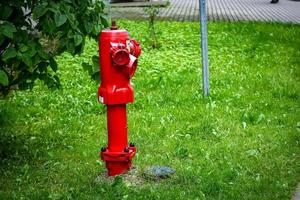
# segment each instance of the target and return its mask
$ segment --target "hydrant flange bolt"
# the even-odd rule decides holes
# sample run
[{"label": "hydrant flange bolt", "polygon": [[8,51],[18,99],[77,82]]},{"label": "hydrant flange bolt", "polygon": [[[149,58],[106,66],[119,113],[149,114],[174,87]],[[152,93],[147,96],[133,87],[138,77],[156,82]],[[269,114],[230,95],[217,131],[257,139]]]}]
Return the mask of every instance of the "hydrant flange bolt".
[{"label": "hydrant flange bolt", "polygon": [[128,153],[129,152],[129,148],[127,147],[125,147],[124,152]]},{"label": "hydrant flange bolt", "polygon": [[106,147],[102,147],[101,150],[101,152],[104,152],[108,149]]},{"label": "hydrant flange bolt", "polygon": [[135,144],[132,142],[130,142],[130,147],[135,147]]}]

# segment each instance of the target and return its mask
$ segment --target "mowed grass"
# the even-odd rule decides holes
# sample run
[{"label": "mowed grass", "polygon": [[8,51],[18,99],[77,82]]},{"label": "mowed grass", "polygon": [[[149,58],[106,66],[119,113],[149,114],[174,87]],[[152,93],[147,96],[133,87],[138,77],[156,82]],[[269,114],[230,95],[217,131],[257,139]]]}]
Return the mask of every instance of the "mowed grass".
[{"label": "mowed grass", "polygon": [[134,141],[139,149],[134,163],[140,171],[149,166],[158,165],[169,166],[176,170],[176,174],[171,178],[159,182],[147,180],[141,185],[131,185],[118,179],[112,184],[94,183],[96,176],[105,169],[103,162],[99,161],[98,152],[101,146],[106,146],[106,115],[105,106],[97,103],[97,83],[93,82],[81,66],[82,61],[89,61],[90,57],[97,54],[97,42],[87,41],[84,53],[74,58],[67,53],[57,58],[62,86],[60,90],[52,90],[38,82],[32,91],[16,91],[9,99],[0,101],[0,153],[1,157],[0,170],[0,199],[231,199],[270,199],[290,199],[300,178],[300,40],[300,26],[292,25],[247,23],[210,23],[208,27],[209,55],[211,94],[207,99],[202,98],[201,83],[201,66],[199,42],[199,23],[158,22],[157,26],[160,48],[154,50],[149,47],[147,21],[120,21],[120,26],[129,30],[131,35],[141,43],[143,50],[138,69],[132,81],[135,89],[135,103],[128,105],[128,124],[130,141]]}]

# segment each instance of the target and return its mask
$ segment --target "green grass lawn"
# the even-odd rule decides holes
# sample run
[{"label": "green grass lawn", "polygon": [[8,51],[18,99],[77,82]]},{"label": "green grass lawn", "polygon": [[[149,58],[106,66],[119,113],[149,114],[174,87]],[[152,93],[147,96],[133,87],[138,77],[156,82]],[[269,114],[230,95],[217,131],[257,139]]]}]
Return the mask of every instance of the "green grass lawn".
[{"label": "green grass lawn", "polygon": [[51,90],[39,82],[32,91],[16,91],[9,99],[0,101],[0,176],[0,199],[230,199],[246,199],[261,200],[290,199],[300,178],[300,26],[273,24],[245,23],[212,23],[208,24],[211,95],[208,99],[202,98],[201,83],[201,65],[199,45],[199,23],[159,22],[157,25],[161,47],[155,50],[149,48],[147,21],[123,21],[119,24],[130,31],[131,36],[140,41],[143,49],[137,72],[133,80],[136,101],[128,106],[128,117],[129,139],[137,144],[138,150],[134,163],[141,171],[149,166],[156,165],[170,166],[176,170],[176,174],[171,178],[157,182],[147,179],[143,185],[133,186],[119,180],[112,184],[94,183],[96,176],[105,169],[103,162],[99,161],[98,154],[100,147],[106,145],[106,118],[105,107],[97,102],[97,83],[93,82],[82,68],[81,63],[97,53],[97,42],[88,41],[83,55],[73,58],[68,53],[57,58],[62,86],[61,90]]}]

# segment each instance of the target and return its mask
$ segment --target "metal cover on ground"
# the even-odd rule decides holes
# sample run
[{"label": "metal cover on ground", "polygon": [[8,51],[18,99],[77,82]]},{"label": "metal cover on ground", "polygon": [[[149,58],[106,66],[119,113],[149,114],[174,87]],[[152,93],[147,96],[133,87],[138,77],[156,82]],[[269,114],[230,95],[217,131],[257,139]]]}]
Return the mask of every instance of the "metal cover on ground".
[{"label": "metal cover on ground", "polygon": [[175,173],[175,170],[169,167],[165,166],[154,166],[147,168],[144,172],[145,175],[149,177],[149,176],[155,178],[167,178],[171,176],[171,175]]}]

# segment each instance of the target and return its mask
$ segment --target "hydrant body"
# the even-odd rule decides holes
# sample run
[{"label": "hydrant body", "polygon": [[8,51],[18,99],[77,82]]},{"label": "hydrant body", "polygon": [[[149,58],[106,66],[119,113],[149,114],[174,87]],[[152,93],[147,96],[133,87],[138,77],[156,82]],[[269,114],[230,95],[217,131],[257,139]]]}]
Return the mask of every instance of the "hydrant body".
[{"label": "hydrant body", "polygon": [[131,40],[127,31],[125,30],[118,30],[113,22],[112,28],[101,31],[99,38],[99,55],[101,84],[98,90],[98,101],[107,105],[107,120],[108,142],[108,147],[102,148],[100,153],[101,159],[105,161],[109,176],[114,176],[125,172],[131,168],[131,160],[134,156],[136,152],[136,147],[132,144],[128,145],[127,131],[127,127],[126,104],[134,101],[134,96],[133,89],[130,83],[130,78],[134,75],[137,65],[137,59],[141,52],[140,46],[135,40]]}]

